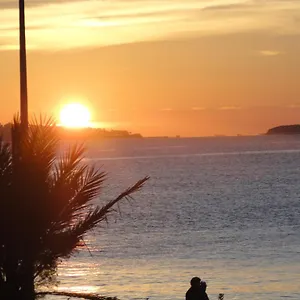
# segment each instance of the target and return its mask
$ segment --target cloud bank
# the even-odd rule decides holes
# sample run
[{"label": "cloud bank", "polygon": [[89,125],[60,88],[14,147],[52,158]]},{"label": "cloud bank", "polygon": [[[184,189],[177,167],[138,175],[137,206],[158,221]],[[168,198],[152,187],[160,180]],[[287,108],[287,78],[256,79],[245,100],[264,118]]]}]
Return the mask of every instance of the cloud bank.
[{"label": "cloud bank", "polygon": [[[108,1],[90,0],[54,0],[50,1],[28,0],[26,4],[26,12],[28,44],[29,49],[57,50],[87,47],[92,47],[176,38],[199,35],[215,35],[256,31],[270,32],[274,34],[300,34],[300,0],[271,0],[267,1],[257,0],[127,0],[112,0]],[[18,20],[17,1],[7,0],[0,0],[0,49],[16,49],[18,44]]]}]

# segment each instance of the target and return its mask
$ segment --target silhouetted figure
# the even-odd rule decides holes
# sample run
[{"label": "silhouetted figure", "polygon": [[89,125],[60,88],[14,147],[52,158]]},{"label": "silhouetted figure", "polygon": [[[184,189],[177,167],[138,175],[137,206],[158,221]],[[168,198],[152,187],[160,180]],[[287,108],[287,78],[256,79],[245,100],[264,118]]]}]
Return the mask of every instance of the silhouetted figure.
[{"label": "silhouetted figure", "polygon": [[209,300],[208,296],[206,292],[207,285],[205,281],[201,281],[200,283],[200,287],[201,291],[203,294],[203,299],[205,300]]},{"label": "silhouetted figure", "polygon": [[206,283],[202,284],[201,279],[198,277],[193,277],[190,282],[191,286],[187,292],[186,293],[186,300],[209,300],[209,299],[206,293]]}]

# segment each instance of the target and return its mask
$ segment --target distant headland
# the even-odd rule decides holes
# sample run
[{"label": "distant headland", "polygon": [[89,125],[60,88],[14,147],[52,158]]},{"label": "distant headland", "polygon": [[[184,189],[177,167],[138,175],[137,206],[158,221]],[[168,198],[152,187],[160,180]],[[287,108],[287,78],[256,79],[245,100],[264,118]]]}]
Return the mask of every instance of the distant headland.
[{"label": "distant headland", "polygon": [[[57,126],[56,128],[58,136],[63,140],[96,140],[100,139],[123,138],[142,138],[142,135],[138,133],[132,133],[126,130],[110,130],[99,128],[73,128],[61,127]],[[4,125],[0,124],[0,137],[1,135],[5,141],[10,141],[11,131],[11,124],[9,123]]]},{"label": "distant headland", "polygon": [[268,130],[266,134],[267,135],[293,135],[300,134],[300,125],[298,124],[294,124],[296,125],[285,125],[274,127]]}]

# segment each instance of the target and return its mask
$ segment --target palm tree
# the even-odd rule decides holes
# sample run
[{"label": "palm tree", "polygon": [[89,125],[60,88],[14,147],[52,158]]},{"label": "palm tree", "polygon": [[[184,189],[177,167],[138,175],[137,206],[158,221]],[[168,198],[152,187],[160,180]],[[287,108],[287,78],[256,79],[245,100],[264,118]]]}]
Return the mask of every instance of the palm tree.
[{"label": "palm tree", "polygon": [[101,207],[93,205],[92,200],[99,197],[106,175],[103,171],[99,171],[93,166],[86,165],[82,160],[84,151],[82,146],[73,146],[61,156],[57,155],[59,143],[55,127],[51,125],[51,119],[45,122],[41,121],[31,124],[25,134],[19,121],[15,119],[12,128],[12,141],[11,145],[0,140],[0,207],[1,211],[0,226],[0,299],[11,299],[30,300],[35,299],[35,284],[51,280],[55,274],[60,259],[70,257],[74,251],[84,245],[83,239],[86,233],[92,229],[99,223],[106,220],[108,216],[114,211],[113,206],[122,200],[130,198],[131,194],[139,190],[148,178],[142,179],[115,198]]}]

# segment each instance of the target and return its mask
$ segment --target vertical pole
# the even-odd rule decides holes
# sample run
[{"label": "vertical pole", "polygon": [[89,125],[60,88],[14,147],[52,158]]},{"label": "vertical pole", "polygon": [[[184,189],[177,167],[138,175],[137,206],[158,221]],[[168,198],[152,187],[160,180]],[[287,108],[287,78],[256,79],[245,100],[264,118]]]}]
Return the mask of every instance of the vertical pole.
[{"label": "vertical pole", "polygon": [[20,109],[21,123],[22,127],[26,130],[28,126],[28,107],[27,84],[27,74],[26,51],[26,47],[25,24],[25,9],[24,0],[19,0],[19,37],[20,49],[19,56],[20,54],[19,60],[20,58]]}]

